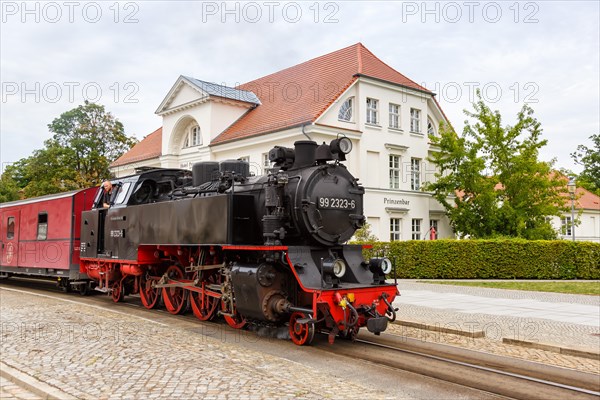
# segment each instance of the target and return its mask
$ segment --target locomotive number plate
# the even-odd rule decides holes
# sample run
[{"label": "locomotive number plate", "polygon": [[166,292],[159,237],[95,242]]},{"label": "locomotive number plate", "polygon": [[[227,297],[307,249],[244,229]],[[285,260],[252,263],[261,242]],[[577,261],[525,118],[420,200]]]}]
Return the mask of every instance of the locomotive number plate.
[{"label": "locomotive number plate", "polygon": [[356,205],[356,201],[351,199],[332,197],[319,197],[318,200],[318,209],[334,209],[351,210],[355,209]]}]

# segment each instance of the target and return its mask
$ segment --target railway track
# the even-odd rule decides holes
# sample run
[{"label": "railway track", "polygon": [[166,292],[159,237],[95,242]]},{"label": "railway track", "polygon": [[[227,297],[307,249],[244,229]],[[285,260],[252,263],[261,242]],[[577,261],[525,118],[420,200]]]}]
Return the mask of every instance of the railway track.
[{"label": "railway track", "polygon": [[[312,346],[301,350],[321,353],[325,356],[332,355],[344,357],[399,371],[405,371],[460,386],[474,389],[482,393],[513,399],[598,399],[600,395],[600,376],[562,368],[467,350],[439,344],[428,343],[392,334],[384,334],[379,337],[367,334],[360,333],[355,342],[337,340],[333,346],[329,345],[325,335],[319,335]],[[226,325],[199,321],[192,315],[172,315],[165,311],[156,312],[143,308],[133,297],[130,302],[114,304],[111,299],[105,296],[76,297],[75,295],[66,297],[63,293],[47,284],[31,280],[20,280],[14,279],[8,284],[0,281],[0,287],[29,292],[35,294],[66,299],[117,312],[131,312],[143,318],[187,329],[200,326],[209,328],[203,330],[203,334],[222,340],[229,335],[239,342],[240,336],[247,337],[251,340],[257,340],[257,332],[235,330]],[[296,347],[290,341],[289,346]]]},{"label": "railway track", "polygon": [[600,376],[536,363],[454,348],[444,345],[424,343],[395,335],[383,335],[375,340],[359,333],[359,337],[354,344],[336,342],[335,353],[381,365],[430,377],[514,399],[597,399],[600,395]]}]

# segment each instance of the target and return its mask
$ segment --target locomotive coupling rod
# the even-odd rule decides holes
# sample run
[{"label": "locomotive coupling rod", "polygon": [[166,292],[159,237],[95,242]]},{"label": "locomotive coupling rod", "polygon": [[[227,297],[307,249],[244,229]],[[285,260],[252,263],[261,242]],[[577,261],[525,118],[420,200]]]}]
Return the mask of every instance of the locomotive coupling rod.
[{"label": "locomotive coupling rod", "polygon": [[209,270],[218,269],[224,266],[222,265],[224,264],[215,264],[213,265],[202,265],[194,266],[192,265],[185,268],[185,271],[188,272],[202,271]]},{"label": "locomotive coupling rod", "polygon": [[153,285],[153,288],[161,288],[180,287],[184,287],[195,286],[195,282],[179,282],[175,283],[171,283],[165,284],[161,283],[157,283]]}]

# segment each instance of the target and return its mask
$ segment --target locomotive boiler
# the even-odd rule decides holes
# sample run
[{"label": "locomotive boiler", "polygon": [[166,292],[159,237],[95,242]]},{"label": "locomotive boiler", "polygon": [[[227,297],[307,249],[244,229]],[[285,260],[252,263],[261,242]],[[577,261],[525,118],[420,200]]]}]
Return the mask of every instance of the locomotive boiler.
[{"label": "locomotive boiler", "polygon": [[194,165],[191,172],[177,169],[149,169],[114,182],[111,208],[101,208],[102,188],[98,192],[93,209],[82,212],[80,251],[81,272],[86,274],[95,289],[109,293],[117,303],[130,294],[139,294],[144,307],[153,308],[163,304],[171,314],[184,313],[189,307],[199,320],[210,320],[222,316],[231,327],[240,328],[246,325],[288,326],[291,339],[298,345],[310,344],[316,332],[327,332],[332,343],[337,335],[352,339],[362,326],[377,335],[386,329],[388,322],[396,317],[392,302],[398,293],[395,284],[388,284],[385,280],[393,265],[385,258],[362,259],[362,246],[345,244],[364,223],[363,206],[364,189],[343,164],[353,145],[349,138],[341,137],[326,145],[307,140],[295,142],[294,149],[278,146],[268,152],[273,168],[265,176],[250,176],[248,162],[237,160],[199,162]]}]

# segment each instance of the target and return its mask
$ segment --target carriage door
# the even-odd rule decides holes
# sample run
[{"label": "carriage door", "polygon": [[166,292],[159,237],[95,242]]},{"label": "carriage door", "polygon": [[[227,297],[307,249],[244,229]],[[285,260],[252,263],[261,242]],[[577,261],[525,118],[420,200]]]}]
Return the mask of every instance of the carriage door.
[{"label": "carriage door", "polygon": [[19,223],[20,211],[14,211],[9,213],[3,213],[3,220],[1,225],[2,227],[0,234],[1,238],[1,265],[8,267],[18,267],[19,231]]}]

